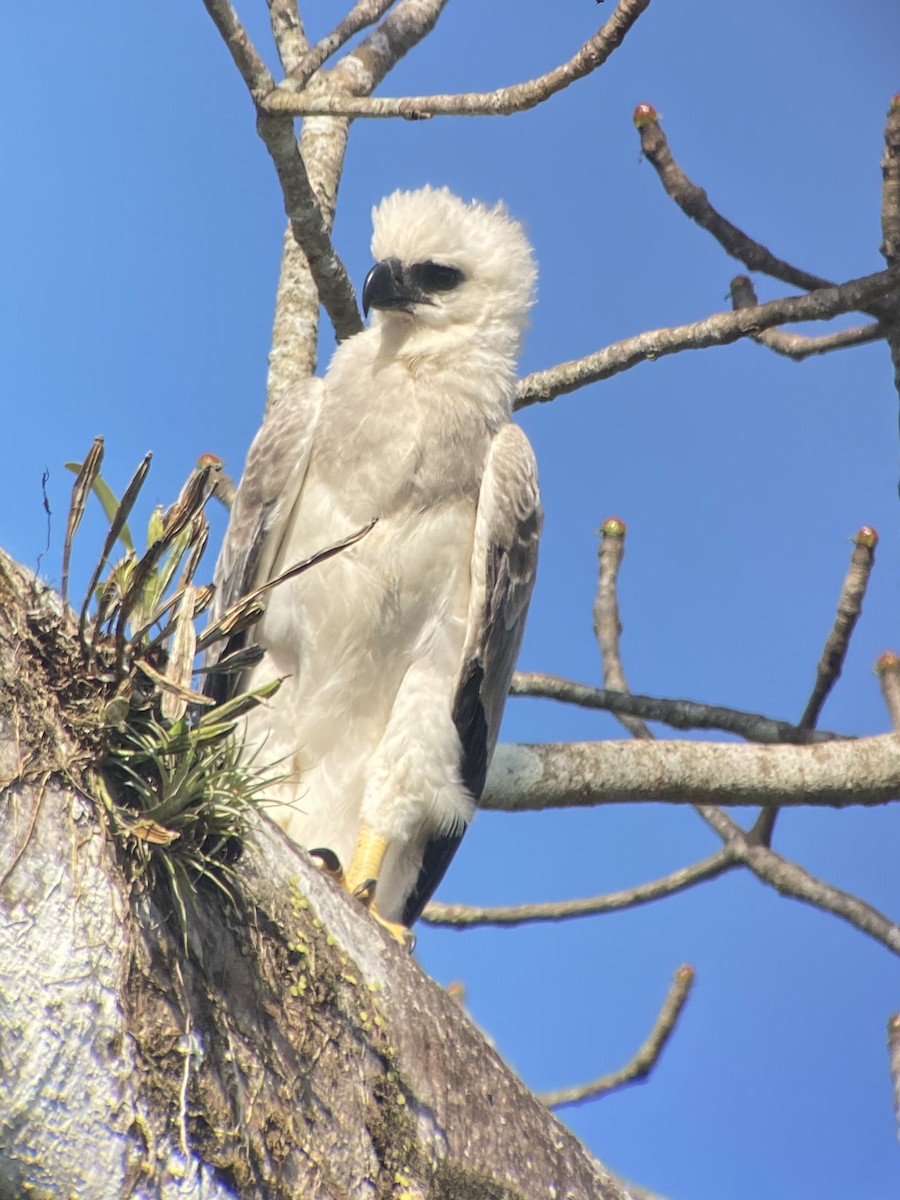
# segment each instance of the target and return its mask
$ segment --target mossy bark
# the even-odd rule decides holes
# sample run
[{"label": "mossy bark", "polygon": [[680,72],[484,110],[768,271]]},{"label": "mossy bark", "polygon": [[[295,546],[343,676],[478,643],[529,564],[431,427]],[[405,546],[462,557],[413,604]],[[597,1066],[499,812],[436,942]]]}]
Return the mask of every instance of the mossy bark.
[{"label": "mossy bark", "polygon": [[0,1169],[0,1197],[131,1197],[418,1200],[573,1200],[623,1197],[620,1188],[506,1067],[459,1007],[297,848],[261,819],[236,863],[240,901],[232,908],[215,888],[198,891],[186,940],[173,925],[166,897],[135,885],[89,787],[89,770],[102,746],[102,695],[82,678],[76,632],[55,597],[0,553]]}]

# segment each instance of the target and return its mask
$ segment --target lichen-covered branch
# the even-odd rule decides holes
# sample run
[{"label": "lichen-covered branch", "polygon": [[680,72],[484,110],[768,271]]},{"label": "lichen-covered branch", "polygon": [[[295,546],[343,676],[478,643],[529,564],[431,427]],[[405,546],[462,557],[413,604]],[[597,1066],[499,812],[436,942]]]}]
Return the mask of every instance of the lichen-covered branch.
[{"label": "lichen-covered branch", "polygon": [[297,0],[267,0],[272,34],[283,70],[286,74],[293,70],[309,49],[308,42],[298,9]]},{"label": "lichen-covered branch", "polygon": [[355,293],[344,266],[331,243],[329,231],[297,144],[292,119],[263,112],[259,106],[261,98],[274,87],[274,81],[228,0],[203,0],[206,8],[223,38],[257,107],[257,129],[273,161],[283,193],[285,208],[293,235],[302,249],[315,283],[318,296],[330,317],[339,340],[359,331],[362,326]]},{"label": "lichen-covered branch", "polygon": [[890,734],[850,741],[835,741],[803,746],[743,745],[686,741],[627,742],[623,741],[530,744],[500,744],[494,757],[480,807],[509,812],[655,801],[679,804],[718,804],[728,806],[820,806],[840,807],[885,805],[900,796],[900,737]]},{"label": "lichen-covered branch", "polygon": [[358,32],[379,19],[393,4],[395,0],[359,0],[347,15],[342,18],[331,32],[307,52],[302,58],[287,74],[291,85],[298,90],[302,90],[320,67]]},{"label": "lichen-covered branch", "polygon": [[[284,239],[271,346],[267,389],[268,405],[274,404],[285,391],[316,371],[320,297],[302,248],[297,243],[289,226]],[[328,71],[316,74],[309,86],[328,94],[369,94],[397,62],[433,29],[448,0],[399,0],[372,33]],[[300,144],[302,158],[322,210],[325,226],[330,231],[333,221],[350,127],[348,118],[309,118],[303,122]]]},{"label": "lichen-covered branch", "polygon": [[[884,134],[884,154],[882,160],[883,180],[881,214],[882,237],[881,252],[889,265],[896,265],[900,260],[900,92],[891,99]],[[900,399],[900,296],[894,298],[892,320],[887,339],[893,364],[895,388]]]},{"label": "lichen-covered branch", "polygon": [[881,252],[888,264],[892,265],[900,261],[900,92],[891,99],[884,135],[884,152],[881,165],[883,176],[881,214],[882,240]]},{"label": "lichen-covered branch", "polygon": [[420,119],[437,116],[487,116],[508,115],[535,107],[566,87],[590,74],[604,63],[621,44],[637,20],[649,5],[650,0],[620,0],[608,20],[579,50],[570,60],[536,79],[502,88],[491,92],[392,98],[301,92],[278,88],[264,99],[264,107],[271,113],[287,113],[293,116],[339,116],[357,118],[377,118],[400,117],[408,119]]},{"label": "lichen-covered branch", "polygon": [[648,331],[612,344],[592,354],[526,376],[518,383],[515,407],[521,409],[531,404],[545,402],[589,384],[609,378],[642,363],[684,351],[729,344],[777,325],[813,320],[827,320],[841,313],[859,309],[900,286],[900,268],[895,268],[853,280],[838,286],[829,286],[805,295],[774,300],[754,307],[716,314],[695,323]]}]

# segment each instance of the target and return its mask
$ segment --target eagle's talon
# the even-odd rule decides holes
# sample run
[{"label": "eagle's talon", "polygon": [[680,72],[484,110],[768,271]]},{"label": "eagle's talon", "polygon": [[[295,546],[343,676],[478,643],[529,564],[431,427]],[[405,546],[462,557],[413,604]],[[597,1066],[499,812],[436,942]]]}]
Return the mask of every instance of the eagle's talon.
[{"label": "eagle's talon", "polygon": [[412,954],[416,941],[416,935],[411,929],[400,923],[388,920],[380,915],[375,907],[371,906],[368,910],[370,914],[391,936],[407,953]]},{"label": "eagle's talon", "polygon": [[376,878],[370,878],[363,881],[352,890],[351,894],[367,908],[371,911],[371,907],[374,900],[377,882]]},{"label": "eagle's talon", "polygon": [[315,848],[308,851],[309,855],[316,860],[319,867],[322,871],[337,882],[340,886],[344,886],[344,871],[338,856],[328,848]]}]

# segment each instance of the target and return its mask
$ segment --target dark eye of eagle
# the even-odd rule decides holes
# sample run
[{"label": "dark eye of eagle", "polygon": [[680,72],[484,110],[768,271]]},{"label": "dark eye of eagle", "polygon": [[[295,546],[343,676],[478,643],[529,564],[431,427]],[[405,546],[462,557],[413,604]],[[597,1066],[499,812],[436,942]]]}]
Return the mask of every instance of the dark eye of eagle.
[{"label": "dark eye of eagle", "polygon": [[445,292],[455,289],[463,280],[463,273],[457,268],[428,261],[423,263],[414,264],[410,269],[409,273],[413,283],[425,292]]}]

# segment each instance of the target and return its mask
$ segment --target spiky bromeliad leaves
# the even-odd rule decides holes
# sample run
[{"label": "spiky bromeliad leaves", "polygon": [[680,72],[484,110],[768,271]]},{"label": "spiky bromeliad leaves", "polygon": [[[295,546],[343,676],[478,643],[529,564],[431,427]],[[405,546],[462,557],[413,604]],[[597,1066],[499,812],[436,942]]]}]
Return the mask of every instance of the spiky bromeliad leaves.
[{"label": "spiky bromeliad leaves", "polygon": [[[209,605],[213,589],[193,583],[209,535],[204,509],[215,482],[216,462],[205,461],[189,478],[173,507],[151,513],[145,552],[138,552],[127,522],[148,472],[150,455],[139,465],[120,502],[100,475],[104,444],[97,438],[83,464],[69,464],[76,475],[66,534],[63,570],[63,593],[67,590],[72,543],[91,490],[99,498],[110,525],[101,554],[92,574],[77,623],[86,676],[96,684],[103,728],[102,753],[89,775],[132,880],[153,891],[165,890],[184,941],[188,945],[189,918],[197,888],[208,883],[233,904],[236,898],[236,879],[232,866],[261,791],[268,783],[234,737],[237,721],[277,690],[279,680],[220,705],[192,688],[196,651],[239,626],[249,629],[264,609],[259,595],[243,598],[198,639],[194,623]],[[109,561],[117,543],[123,552],[118,561]],[[256,648],[247,646],[242,656],[252,660]],[[226,659],[219,669],[233,669]]]}]

